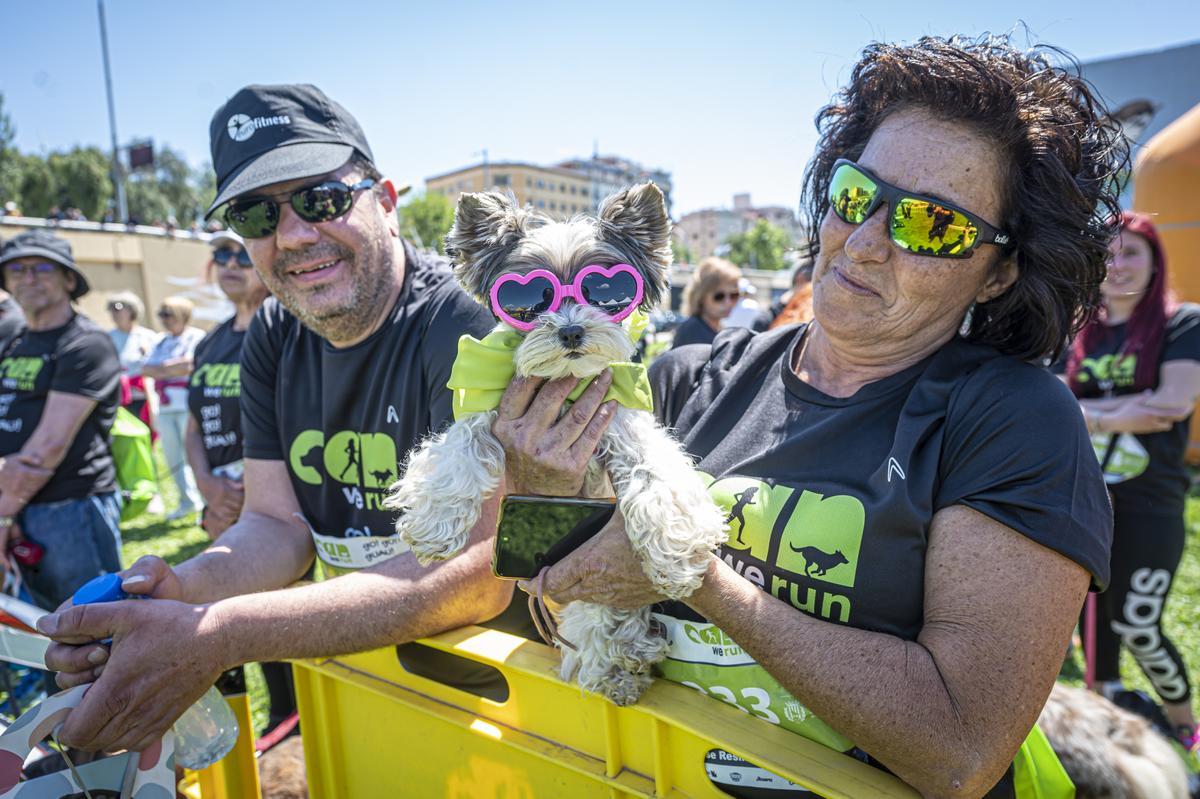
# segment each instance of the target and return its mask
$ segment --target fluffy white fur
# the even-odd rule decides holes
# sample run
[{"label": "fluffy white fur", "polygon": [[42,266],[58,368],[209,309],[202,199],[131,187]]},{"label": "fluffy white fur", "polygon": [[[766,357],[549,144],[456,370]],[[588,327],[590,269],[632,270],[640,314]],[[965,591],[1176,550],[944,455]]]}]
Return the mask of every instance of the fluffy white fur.
[{"label": "fluffy white fur", "polygon": [[[556,223],[517,208],[511,199],[495,194],[463,195],[448,242],[457,259],[456,272],[462,284],[482,302],[494,278],[505,272],[549,267],[565,280],[588,263],[631,263],[646,280],[647,306],[662,294],[670,261],[669,228],[661,193],[651,183],[619,192],[602,204],[600,218]],[[619,407],[585,476],[585,494],[616,496],[630,541],[648,578],[666,597],[685,598],[699,587],[711,553],[727,537],[723,519],[690,460],[650,413]],[[402,511],[395,528],[422,563],[449,558],[462,550],[484,502],[497,488],[504,473],[504,449],[491,433],[495,411],[460,419],[444,432],[427,440],[411,452],[404,475],[391,489],[387,506]],[[560,612],[559,633],[578,648],[564,650],[562,676],[623,706],[635,702],[651,682],[650,667],[665,655],[666,641],[651,634],[649,609],[620,610],[589,603],[570,603]],[[634,349],[625,330],[594,309],[567,301],[557,312],[544,314],[514,353],[517,375],[548,378],[596,376],[612,362],[628,360]],[[557,333],[566,324],[584,327],[583,344],[568,351]]]}]

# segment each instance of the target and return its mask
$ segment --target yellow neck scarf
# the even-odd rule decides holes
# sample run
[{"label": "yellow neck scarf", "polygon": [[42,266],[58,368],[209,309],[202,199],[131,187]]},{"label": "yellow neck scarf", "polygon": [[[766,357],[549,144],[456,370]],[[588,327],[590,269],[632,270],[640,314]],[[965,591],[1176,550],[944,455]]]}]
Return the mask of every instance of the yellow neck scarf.
[{"label": "yellow neck scarf", "polygon": [[[453,414],[456,421],[465,415],[495,409],[515,373],[513,354],[523,339],[522,333],[501,322],[495,329],[481,340],[468,335],[461,336],[458,343],[458,352],[447,385],[453,392]],[[651,392],[644,364],[629,362],[610,363],[613,380],[605,396],[605,401],[614,399],[628,408],[649,411],[653,409]],[[626,326],[630,341],[638,342],[648,322],[647,314],[639,310],[628,316]],[[594,378],[584,378],[568,397],[568,401],[575,401]]]}]

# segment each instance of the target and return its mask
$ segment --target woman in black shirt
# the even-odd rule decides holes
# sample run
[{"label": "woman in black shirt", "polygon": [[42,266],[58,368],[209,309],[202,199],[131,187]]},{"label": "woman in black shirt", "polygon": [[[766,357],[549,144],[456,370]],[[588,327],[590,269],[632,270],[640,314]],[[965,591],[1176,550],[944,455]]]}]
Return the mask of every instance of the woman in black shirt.
[{"label": "woman in black shirt", "polygon": [[1189,481],[1184,465],[1191,414],[1200,392],[1200,307],[1192,304],[1176,305],[1169,300],[1166,259],[1158,234],[1148,215],[1124,212],[1121,233],[1110,245],[1111,265],[1102,288],[1103,312],[1076,337],[1067,366],[1068,381],[1080,403],[1109,487],[1115,516],[1110,589],[1098,596],[1094,663],[1099,690],[1111,697],[1121,689],[1118,661],[1122,643],[1128,648],[1165,704],[1164,709],[1184,747],[1193,751],[1199,746],[1187,669],[1180,654],[1161,628],[1162,611],[1186,541],[1184,514]]},{"label": "woman in black shirt", "polygon": [[[682,606],[660,608],[671,650],[661,672],[765,720],[886,767],[925,795],[1013,796],[1013,757],[1021,746],[1039,747],[1035,721],[1050,692],[1089,584],[1107,583],[1112,512],[1081,416],[1067,387],[1029,361],[1058,354],[1078,317],[1096,304],[1117,204],[1112,178],[1128,157],[1125,142],[1109,126],[1086,83],[1049,54],[1019,51],[1002,38],[968,40],[927,37],[910,46],[870,45],[835,100],[817,116],[821,140],[806,173],[805,193],[818,239],[813,281],[815,322],[756,335],[723,330],[711,345],[676,348],[652,367],[657,407],[711,480],[710,495],[726,512],[730,538],[712,560],[704,583]],[[542,588],[555,601],[585,600],[632,608],[659,600],[632,553],[619,514],[609,528],[543,574]]]},{"label": "woman in black shirt", "polygon": [[688,318],[675,330],[672,348],[693,344],[710,344],[721,327],[722,321],[729,316],[740,296],[739,283],[741,272],[737,266],[721,258],[710,257],[701,261],[685,289],[683,299],[684,311]]}]

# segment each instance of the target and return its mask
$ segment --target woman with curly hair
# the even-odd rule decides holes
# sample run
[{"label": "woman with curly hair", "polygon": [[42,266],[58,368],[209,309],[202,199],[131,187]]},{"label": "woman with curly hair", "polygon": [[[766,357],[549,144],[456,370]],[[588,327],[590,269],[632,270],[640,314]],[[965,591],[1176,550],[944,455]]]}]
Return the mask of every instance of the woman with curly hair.
[{"label": "woman with curly hair", "polygon": [[1077,336],[1069,355],[1066,372],[1072,392],[1078,397],[1109,487],[1115,517],[1109,590],[1098,596],[1094,663],[1100,691],[1111,698],[1122,688],[1117,661],[1122,643],[1127,647],[1155,689],[1180,742],[1191,752],[1198,744],[1187,669],[1180,654],[1161,628],[1162,611],[1187,538],[1184,517],[1188,478],[1184,464],[1190,418],[1200,391],[1200,306],[1173,303],[1167,288],[1167,264],[1161,241],[1149,216],[1125,211],[1121,216],[1121,232],[1110,244],[1111,264],[1101,290],[1104,310]]},{"label": "woman with curly hair", "polygon": [[[671,645],[660,673],[768,721],[889,770],[927,796],[1010,796],[1031,777],[1012,766],[1018,750],[1049,751],[1034,724],[1053,684],[1089,585],[1107,583],[1112,519],[1104,482],[1077,404],[1063,383],[1032,361],[1057,355],[1097,303],[1117,206],[1112,178],[1127,161],[1127,148],[1081,77],[1044,51],[1020,52],[1001,36],[970,40],[926,37],[911,46],[876,44],[867,47],[845,86],[817,117],[820,145],[806,172],[804,193],[816,232],[812,323],[751,335],[743,329],[721,331],[711,345],[674,349],[651,367],[657,411],[676,430],[711,482],[710,496],[728,512],[729,540],[713,557],[703,585],[683,603],[664,603],[658,616]],[[660,601],[631,551],[618,513],[608,529],[544,574],[542,588],[552,599],[632,607]],[[736,759],[722,753],[709,769],[720,777]]]}]

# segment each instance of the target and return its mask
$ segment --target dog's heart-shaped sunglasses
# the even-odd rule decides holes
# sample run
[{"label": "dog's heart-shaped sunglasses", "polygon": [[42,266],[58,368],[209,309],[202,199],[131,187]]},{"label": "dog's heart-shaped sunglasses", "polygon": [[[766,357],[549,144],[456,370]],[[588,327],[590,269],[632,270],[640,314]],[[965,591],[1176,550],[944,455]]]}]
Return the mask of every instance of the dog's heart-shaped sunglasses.
[{"label": "dog's heart-shaped sunglasses", "polygon": [[525,274],[505,273],[492,284],[490,295],[492,312],[502,321],[519,330],[528,332],[536,327],[536,319],[539,315],[558,310],[564,300],[569,298],[580,304],[590,305],[606,315],[615,323],[629,316],[643,300],[645,286],[642,276],[629,264],[616,264],[610,267],[593,264],[580,269],[569,284],[563,285],[556,274],[544,269],[535,269]]}]

